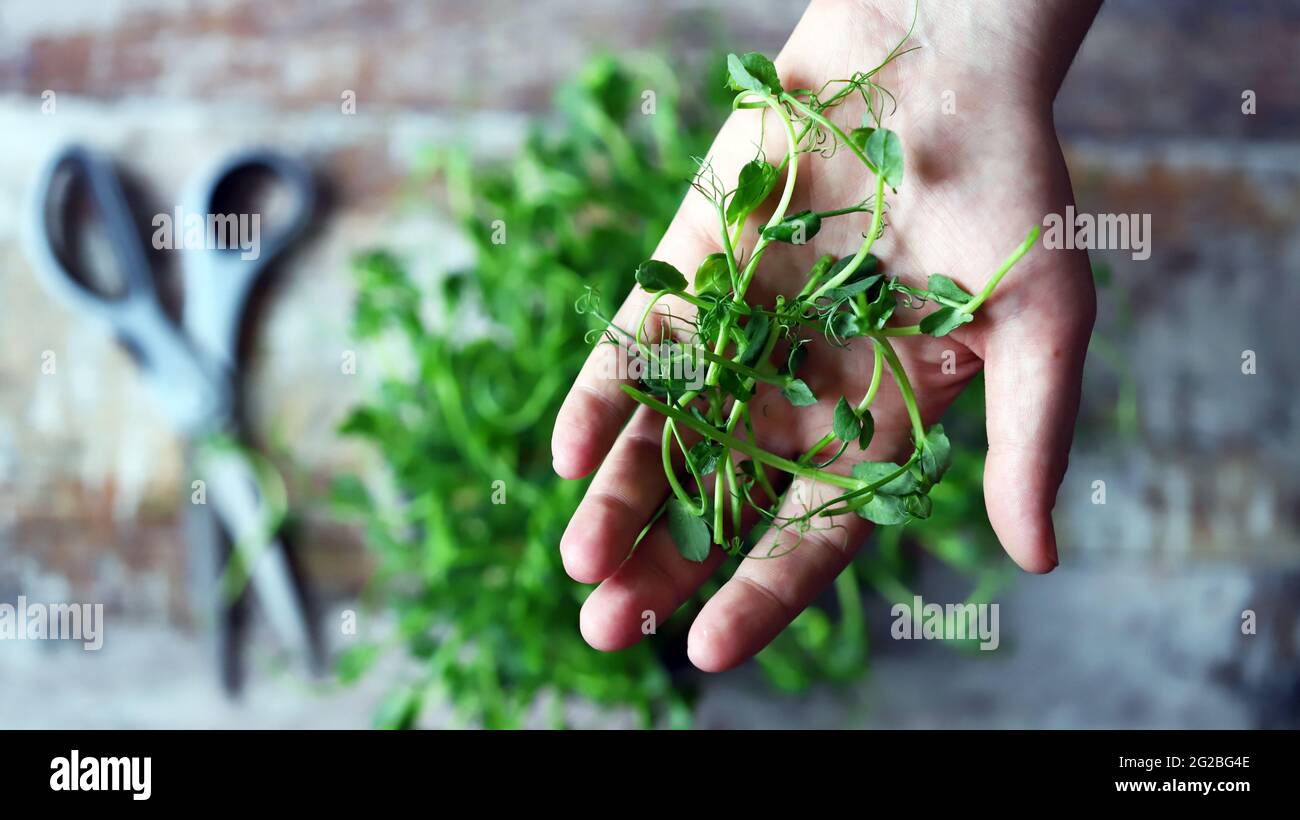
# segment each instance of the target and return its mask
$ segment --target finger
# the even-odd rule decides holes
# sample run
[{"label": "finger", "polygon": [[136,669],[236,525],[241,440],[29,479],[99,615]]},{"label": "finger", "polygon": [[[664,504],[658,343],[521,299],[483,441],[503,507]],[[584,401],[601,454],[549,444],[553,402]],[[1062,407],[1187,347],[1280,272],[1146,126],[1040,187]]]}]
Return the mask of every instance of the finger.
[{"label": "finger", "polygon": [[1026,312],[989,330],[983,353],[985,361],[987,433],[989,448],[984,470],[985,503],[991,525],[1008,554],[1024,571],[1046,573],[1060,562],[1051,514],[1066,467],[1080,398],[1083,362],[1092,325],[1093,297],[1090,286],[1071,300],[1073,315],[1056,317]]},{"label": "finger", "polygon": [[[817,516],[802,534],[795,526],[769,530],[727,583],[706,603],[693,624],[688,637],[688,654],[693,664],[705,672],[726,671],[750,658],[768,644],[841,573],[871,532],[872,525],[852,512],[832,518]],[[780,509],[781,517],[797,516],[842,494],[843,490],[797,478]]]},{"label": "finger", "polygon": [[[633,382],[626,377],[626,368],[619,367],[619,357],[626,356],[621,345],[599,343],[589,356],[564,401],[558,414],[552,437],[553,467],[560,476],[570,479],[580,478],[594,470],[609,451],[635,404],[620,388]],[[671,264],[690,277],[704,257],[715,250],[715,244],[694,228],[695,215],[684,205],[652,257]],[[680,319],[694,316],[691,305],[669,296],[658,303],[645,325],[645,339],[656,341],[668,322],[669,310],[678,320],[673,325],[680,325]],[[635,334],[646,306],[653,297],[637,286],[630,294],[613,319],[616,325]]]},{"label": "finger", "polygon": [[[617,351],[612,345],[598,345],[589,357],[560,409],[552,439],[553,466],[561,477],[580,478],[595,469],[611,447],[620,428],[632,410],[633,403],[620,388],[627,381],[608,377],[615,370]],[[699,190],[689,190],[673,221],[652,257],[676,266],[689,280],[705,256],[722,249],[717,229],[715,207]],[[755,156],[760,138],[770,157],[783,152],[781,128],[761,126],[766,113],[755,111],[734,111],[722,128],[708,154],[706,179],[735,180],[742,166]],[[632,333],[651,296],[635,287],[618,312],[614,321]],[[694,312],[690,306],[676,299],[664,300],[678,317],[691,317]]]},{"label": "finger", "polygon": [[668,488],[661,455],[661,436],[665,418],[644,407],[636,411],[597,473],[559,543],[566,572],[579,583],[597,583],[611,576],[627,557],[637,536],[665,498]]},{"label": "finger", "polygon": [[664,521],[661,517],[629,559],[595,589],[583,605],[580,616],[581,633],[589,645],[600,651],[617,651],[633,645],[652,632],[647,627],[655,628],[667,620],[708,578],[723,559],[723,552],[715,547],[704,562],[697,563],[680,556]]}]

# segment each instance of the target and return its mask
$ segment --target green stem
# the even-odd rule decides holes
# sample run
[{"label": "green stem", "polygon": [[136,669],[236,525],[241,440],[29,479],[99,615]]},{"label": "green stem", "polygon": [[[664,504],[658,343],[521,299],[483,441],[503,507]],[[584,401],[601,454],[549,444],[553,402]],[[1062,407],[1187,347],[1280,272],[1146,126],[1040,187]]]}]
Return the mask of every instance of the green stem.
[{"label": "green stem", "polygon": [[[698,350],[700,357],[713,364],[743,375],[753,380],[779,387],[784,387],[787,383],[786,379],[765,374],[755,369],[742,364],[724,356],[717,356],[701,346]],[[776,336],[775,332],[770,332],[768,336]]]},{"label": "green stem", "polygon": [[[722,237],[725,255],[727,260],[730,280],[732,285],[733,293],[739,290],[739,272],[734,251],[735,243],[727,229],[725,212],[721,200],[714,204],[722,227]],[[742,218],[740,228],[743,228],[745,220]],[[740,234],[738,228],[737,239]]]},{"label": "green stem", "polygon": [[850,490],[858,490],[866,485],[861,480],[850,477],[811,468],[769,452],[751,443],[720,431],[677,408],[666,404],[628,385],[623,385],[622,390],[634,400],[668,417],[674,422],[746,455],[756,462],[765,464],[791,474]]},{"label": "green stem", "polygon": [[[755,478],[761,488],[767,494],[769,501],[774,501],[779,497],[774,488],[768,479],[764,470],[761,465],[755,464]],[[753,427],[749,409],[746,405],[742,410],[743,420],[750,439],[756,441],[757,439]]]},{"label": "green stem", "polygon": [[1008,271],[1028,252],[1038,239],[1040,229],[1038,225],[1034,225],[1022,243],[1002,264],[985,285],[983,289],[970,301],[958,308],[958,312],[971,314],[981,306]]},{"label": "green stem", "polygon": [[808,293],[819,284],[821,279],[829,270],[833,265],[836,260],[834,256],[830,254],[825,254],[819,258],[810,272],[808,279],[795,300],[801,300]]},{"label": "green stem", "polygon": [[913,429],[915,441],[919,447],[926,440],[924,426],[920,416],[919,407],[915,394],[905,371],[892,346],[884,336],[873,332],[872,336],[881,347],[884,357],[889,364],[892,373],[903,397]]},{"label": "green stem", "polygon": [[[908,287],[897,287],[896,289],[912,295],[933,300],[945,306],[954,308],[958,313],[973,314],[987,299],[1007,272],[1027,253],[1037,239],[1040,227],[1034,226],[1024,241],[1001,265],[978,295],[964,304],[930,294],[926,291]],[[888,327],[876,332],[877,336],[897,337],[921,335],[920,324]]]},{"label": "green stem", "polygon": [[852,276],[870,251],[880,231],[883,215],[884,176],[877,173],[876,182],[873,217],[868,233],[855,256],[847,266],[834,277],[819,286],[808,300],[815,303],[825,291],[838,286]]},{"label": "green stem", "polygon": [[[728,435],[734,434],[734,430],[741,419],[747,417],[747,403],[737,398],[732,406],[725,430]],[[722,489],[723,481],[720,475],[715,487],[715,507],[718,511],[715,516],[714,542],[722,545],[721,511],[723,496]],[[736,489],[735,475],[731,463],[731,455],[728,451],[727,456],[728,479],[733,501],[733,516],[736,520],[734,528],[738,533],[740,528],[739,517],[739,495]],[[759,362],[767,362],[779,337],[778,333],[773,330],[768,336],[758,358]],[[750,389],[754,380],[768,381],[760,376],[757,371],[752,371]],[[766,477],[762,472],[762,468],[756,464],[755,469],[756,476],[762,475],[766,484]],[[744,367],[728,360],[726,365]],[[752,428],[748,428],[753,440]]]},{"label": "green stem", "polygon": [[880,335],[890,337],[910,336],[921,335],[920,327],[919,324],[916,325],[888,327],[876,332]]},{"label": "green stem", "polygon": [[[738,491],[734,462],[730,452],[725,454],[724,465],[725,470],[723,475],[729,490],[729,499],[732,516],[732,522],[733,532],[740,534],[742,523],[742,511],[740,495]],[[715,542],[720,544],[721,540]]]},{"label": "green stem", "polygon": [[828,515],[836,515],[851,511],[869,502],[869,498],[856,503],[861,499],[895,480],[908,471],[915,462],[919,454],[915,450],[909,460],[893,472],[880,479],[870,483],[862,483],[858,489],[827,501],[815,508],[795,518],[785,519],[787,524],[797,521],[805,521],[832,509],[833,505],[843,503],[844,507],[832,510]]},{"label": "green stem", "polygon": [[[781,199],[766,226],[775,225],[783,219],[794,191],[798,168],[797,155],[798,139],[795,135],[793,125],[785,111],[773,96],[759,93],[766,105],[776,111],[786,129],[788,142],[787,151],[789,170]],[[767,243],[765,239],[760,237],[733,296],[733,302],[744,304],[744,297]],[[731,328],[734,323],[734,313],[728,312],[723,318],[719,328],[718,339],[713,352],[717,356],[722,355],[728,342]],[[720,375],[719,365],[712,363],[706,375],[705,384],[710,387],[715,386]],[[698,396],[697,391],[683,395],[677,404],[683,408]]]},{"label": "green stem", "polygon": [[[855,414],[859,419],[869,408],[875,397],[881,382],[883,363],[882,350],[880,344],[873,344],[874,354],[873,374],[868,388],[864,396],[854,410]],[[802,464],[810,463],[814,456],[832,443],[836,435],[832,432],[827,434],[816,444],[802,455],[798,461]]]},{"label": "green stem", "polygon": [[859,213],[871,210],[866,205],[861,203],[857,205],[834,210],[817,212],[818,217],[824,219],[854,213]]},{"label": "green stem", "polygon": [[836,125],[823,115],[784,91],[780,98],[808,117],[829,130],[860,159],[873,174],[878,174],[878,169],[866,156],[864,152]]},{"label": "green stem", "polygon": [[[714,504],[713,543],[721,546],[724,542],[724,495],[726,488],[725,472],[719,468],[716,472],[714,491]],[[731,453],[725,453],[725,460],[729,462]]]},{"label": "green stem", "polygon": [[642,336],[645,324],[657,302],[666,295],[666,292],[660,292],[653,295],[651,299],[647,304],[642,313],[637,326],[634,341],[644,357],[650,359],[650,353],[646,345],[642,340]]},{"label": "green stem", "polygon": [[[663,467],[673,493],[681,502],[690,506],[696,515],[703,515],[705,508],[702,495],[699,502],[684,487],[677,478],[672,463],[672,443],[675,438],[685,454],[685,448],[672,424],[666,423],[663,429],[663,434],[661,440],[661,456]],[[693,470],[687,457],[688,468]]]}]

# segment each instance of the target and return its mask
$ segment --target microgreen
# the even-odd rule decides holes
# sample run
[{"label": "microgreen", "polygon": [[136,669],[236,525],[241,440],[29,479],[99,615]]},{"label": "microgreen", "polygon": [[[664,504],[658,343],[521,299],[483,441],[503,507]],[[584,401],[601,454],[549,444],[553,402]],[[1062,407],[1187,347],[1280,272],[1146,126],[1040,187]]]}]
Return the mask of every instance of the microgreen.
[{"label": "microgreen", "polygon": [[[771,158],[761,153],[742,167],[732,185],[710,166],[702,161],[692,186],[714,205],[723,249],[705,258],[694,276],[694,294],[686,293],[686,277],[667,263],[648,259],[635,269],[635,281],[650,294],[674,293],[700,310],[693,322],[677,321],[671,329],[688,338],[707,368],[703,386],[666,391],[650,382],[624,388],[632,399],[665,416],[662,456],[672,493],[665,506],[669,530],[681,554],[691,561],[705,561],[713,544],[730,553],[753,550],[756,534],[739,532],[742,506],[754,507],[762,532],[774,527],[802,534],[827,517],[852,512],[879,525],[895,525],[928,518],[935,512],[930,493],[952,465],[952,447],[941,424],[925,428],[908,376],[894,348],[895,338],[916,335],[947,336],[976,320],[976,312],[1002,278],[1036,241],[1036,227],[975,295],[944,274],[930,274],[923,289],[886,275],[872,249],[884,229],[888,195],[903,185],[905,154],[902,136],[883,124],[891,94],[874,79],[884,66],[904,52],[900,43],[880,66],[814,90],[783,88],[772,61],[757,53],[728,56],[726,87],[736,92],[732,108],[761,108],[766,121],[775,120],[788,139],[783,157]],[[836,352],[863,339],[875,352],[871,386],[863,397],[838,396],[827,436],[795,462],[763,449],[752,435],[748,406],[759,389],[775,389],[796,409],[820,404],[813,385],[799,372],[811,340],[821,338]],[[871,223],[856,251],[839,258],[822,254],[811,267],[802,291],[764,306],[747,298],[769,243],[805,244],[819,234],[826,221],[858,213],[871,213]],[[818,203],[823,209],[788,210],[801,164],[828,158],[844,145],[862,164],[872,182],[857,201]],[[860,454],[874,439],[875,423],[871,408],[886,366],[900,392],[911,428],[912,450],[904,464],[858,462],[846,474],[836,463],[850,449]],[[777,517],[784,498],[774,492],[772,471],[817,481],[840,490],[834,498],[793,517]],[[741,243],[746,218],[775,196],[780,171],[785,171],[785,185],[751,247]],[[835,108],[857,95],[868,110],[861,125],[847,130],[834,122]],[[672,455],[682,448],[679,427],[703,438],[686,452],[686,476],[676,475]],[[900,323],[901,314],[924,309],[918,320]],[[631,331],[638,340],[650,329],[640,326]],[[713,476],[712,491],[703,486],[705,475]],[[738,469],[731,452],[746,457]]]},{"label": "microgreen", "polygon": [[880,171],[891,188],[897,188],[902,182],[904,164],[902,142],[894,132],[883,128],[873,130],[866,141],[864,150],[867,157]]},{"label": "microgreen", "polygon": [[857,440],[862,433],[862,423],[845,397],[841,397],[835,406],[833,421],[833,431],[836,437],[845,442],[852,442]]},{"label": "microgreen", "polygon": [[714,253],[707,256],[696,271],[694,278],[694,287],[696,294],[701,296],[710,295],[725,295],[730,287],[730,275],[727,259],[725,253]]},{"label": "microgreen", "polygon": [[[557,544],[586,484],[561,480],[551,472],[550,429],[568,385],[586,358],[600,294],[626,289],[630,272],[649,256],[680,204],[680,181],[697,170],[691,157],[704,154],[734,97],[715,79],[727,71],[720,57],[706,84],[679,92],[669,67],[644,55],[635,62],[599,57],[560,93],[558,111],[537,126],[512,159],[472,166],[465,151],[437,151],[427,167],[445,184],[447,203],[475,257],[466,269],[453,271],[429,294],[421,277],[388,252],[366,255],[355,262],[354,331],[363,344],[374,343],[377,379],[341,430],[367,442],[387,471],[382,493],[346,475],[334,484],[335,510],[360,519],[377,569],[364,597],[397,631],[357,643],[339,658],[340,680],[354,682],[389,649],[405,649],[413,673],[387,698],[375,721],[382,726],[413,726],[423,710],[445,702],[464,723],[510,728],[533,716],[564,725],[564,704],[579,700],[632,709],[645,721],[686,722],[692,689],[669,674],[686,625],[718,584],[713,579],[669,621],[659,623],[658,639],[609,655],[587,647],[575,627],[588,588],[566,577]],[[757,658],[770,683],[793,693],[819,681],[852,681],[863,673],[867,644],[859,582],[895,601],[910,600],[911,551],[899,548],[903,537],[974,580],[973,600],[985,600],[1005,573],[996,540],[984,521],[980,498],[982,460],[973,448],[960,456],[933,490],[931,518],[877,531],[878,550],[864,550],[835,583],[833,609],[813,604]],[[693,293],[714,305],[696,316],[691,330],[707,340],[729,337],[728,358],[749,341],[753,365],[772,378],[799,375],[812,333],[791,339],[793,299],[782,316],[761,311],[746,317],[733,299],[752,254],[739,267],[734,246],[720,275],[695,273]],[[706,436],[691,448],[688,471],[729,482],[743,505],[759,507],[778,497],[766,468],[744,453],[726,460],[727,445]],[[854,265],[830,290],[879,273],[874,255],[822,256],[811,269],[800,301]],[[721,367],[710,398],[743,403],[735,438],[744,445],[755,441],[748,406],[757,383]],[[968,388],[945,418],[953,436],[969,443],[983,432],[979,393]],[[742,537],[723,535],[730,552],[717,573],[729,573],[769,530],[789,525],[767,514]],[[900,300],[897,289],[871,286],[862,328],[882,329]],[[879,113],[888,99],[866,71],[841,89],[817,93],[822,104],[858,93]],[[706,398],[689,401],[684,411],[696,424],[726,430]],[[495,330],[487,338],[466,339],[457,316],[480,311]],[[711,497],[697,519],[708,531],[708,542],[682,541],[712,550],[716,509]],[[863,424],[860,448],[870,444],[872,387],[856,406]],[[800,120],[801,153],[807,154],[824,127]],[[640,88],[659,90],[655,117],[641,115]],[[498,218],[510,226],[510,242],[492,242],[490,225]],[[811,457],[775,462],[785,469],[825,466]],[[842,299],[829,290],[810,302],[829,308]],[[869,505],[876,496],[867,491],[837,506]],[[857,153],[863,152],[871,130],[854,129]],[[734,192],[720,180],[714,196],[723,205]],[[760,92],[780,98],[774,71]],[[772,328],[776,341],[766,357],[784,368],[760,362]],[[503,505],[492,497],[496,481],[503,482]],[[836,304],[836,316],[852,315],[851,305]],[[877,347],[875,386],[885,359]],[[831,315],[813,312],[812,320],[825,326]],[[766,74],[752,58],[750,78]],[[801,92],[796,103],[819,107]],[[816,455],[836,441],[830,432]],[[645,528],[667,517],[664,507]]]},{"label": "microgreen", "polygon": [[923,318],[919,324],[920,332],[941,338],[965,323],[973,320],[971,314],[960,312],[957,308],[943,307]]},{"label": "microgreen", "polygon": [[678,293],[685,290],[687,283],[684,275],[669,263],[651,259],[644,262],[638,267],[635,273],[635,280],[646,291],[652,293],[663,291]]},{"label": "microgreen", "polygon": [[782,92],[781,84],[775,66],[766,56],[756,52],[751,52],[739,56],[732,54],[727,57],[728,78],[727,86],[736,91],[749,91],[777,95]]},{"label": "microgreen", "polygon": [[935,296],[940,301],[946,300],[960,305],[969,302],[973,297],[948,277],[941,274],[931,274],[927,282],[927,290]]},{"label": "microgreen", "polygon": [[781,389],[782,395],[786,397],[793,406],[800,407],[814,406],[818,400],[806,383],[800,379],[792,378]]},{"label": "microgreen", "polygon": [[766,200],[770,194],[778,178],[778,170],[764,159],[756,159],[746,164],[741,170],[736,190],[727,208],[726,219],[729,224],[737,223]]},{"label": "microgreen", "polygon": [[707,521],[690,505],[673,497],[667,503],[666,515],[668,528],[680,552],[690,560],[701,562],[707,558],[711,550],[712,538]]}]

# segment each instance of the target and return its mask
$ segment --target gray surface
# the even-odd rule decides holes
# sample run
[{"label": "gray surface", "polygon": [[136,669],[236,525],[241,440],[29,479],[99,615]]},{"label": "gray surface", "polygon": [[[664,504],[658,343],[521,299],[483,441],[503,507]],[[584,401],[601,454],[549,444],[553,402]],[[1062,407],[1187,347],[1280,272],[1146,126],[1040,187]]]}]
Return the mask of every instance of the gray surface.
[{"label": "gray surface", "polygon": [[[1066,567],[1049,576],[1022,580],[1000,597],[1001,647],[992,653],[964,653],[929,641],[890,641],[888,604],[869,598],[873,661],[868,678],[847,690],[820,687],[802,696],[775,695],[753,666],[704,679],[697,724],[706,728],[1237,728],[1300,725],[1294,694],[1300,679],[1293,630],[1289,647],[1278,645],[1286,620],[1294,617],[1296,582],[1223,567],[1143,569],[1125,561],[1088,567]],[[371,710],[386,687],[413,671],[395,658],[382,664],[356,688],[312,687],[269,669],[265,653],[243,701],[231,703],[217,691],[205,650],[192,634],[125,619],[109,622],[105,647],[99,654],[35,644],[0,646],[0,728],[86,727],[315,728],[369,726]],[[580,726],[627,726],[628,715],[599,713],[576,703],[569,713]],[[1280,605],[1290,613],[1280,620],[1261,615],[1258,635],[1241,635],[1241,611],[1277,612]],[[941,573],[933,572],[920,586],[921,593],[939,597],[945,585]],[[447,713],[435,705],[423,721],[425,726],[450,726]],[[39,705],[20,693],[41,692]]]}]

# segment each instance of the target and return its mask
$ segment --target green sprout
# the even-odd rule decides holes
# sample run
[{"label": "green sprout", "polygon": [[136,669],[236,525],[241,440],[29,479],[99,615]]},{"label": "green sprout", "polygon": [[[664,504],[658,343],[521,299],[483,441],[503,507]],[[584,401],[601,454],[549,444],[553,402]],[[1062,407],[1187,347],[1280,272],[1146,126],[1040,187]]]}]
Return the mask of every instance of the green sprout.
[{"label": "green sprout", "polygon": [[[696,307],[697,315],[689,323],[669,317],[659,336],[684,337],[685,356],[708,365],[702,387],[661,379],[622,387],[630,398],[664,416],[661,460],[672,491],[656,518],[663,516],[681,555],[702,563],[716,544],[733,556],[745,555],[770,527],[804,533],[819,519],[852,512],[878,525],[898,525],[932,516],[931,492],[952,465],[952,447],[942,425],[924,426],[913,387],[894,347],[894,338],[921,335],[943,337],[971,321],[1005,275],[1036,244],[1037,225],[974,295],[945,275],[932,274],[923,289],[879,273],[880,261],[871,251],[883,232],[887,195],[904,184],[904,155],[901,137],[883,124],[892,95],[873,78],[902,53],[906,37],[878,67],[813,89],[783,89],[773,63],[760,53],[728,56],[727,87],[735,93],[732,109],[760,109],[773,116],[787,138],[784,156],[775,165],[762,153],[742,168],[733,187],[727,187],[708,163],[700,162],[693,186],[715,206],[723,250],[705,258],[693,277],[694,293],[683,273],[662,260],[646,260],[636,268],[635,280],[652,298],[632,332],[615,326],[589,294],[578,308],[601,319],[606,342],[635,344],[648,356],[646,324],[662,299],[670,294]],[[788,459],[760,447],[749,428],[749,405],[759,384],[773,386],[796,408],[817,404],[819,399],[797,374],[809,341],[819,336],[838,348],[859,337],[868,340],[874,351],[873,375],[864,396],[838,398],[831,430],[798,459]],[[840,259],[824,255],[810,269],[805,287],[794,297],[778,297],[774,305],[752,304],[746,297],[771,243],[806,244],[830,219],[869,211],[872,221],[857,251]],[[789,213],[802,160],[830,157],[842,147],[850,151],[874,177],[872,189],[862,201]],[[828,469],[850,450],[865,451],[876,430],[871,411],[886,366],[900,391],[911,426],[912,452],[902,463],[859,461],[847,475]],[[773,492],[773,471],[835,487],[840,494],[799,515],[781,517],[783,494]],[[831,120],[832,110],[856,94],[867,104],[861,127],[846,131]],[[777,204],[751,247],[741,247],[742,230],[753,213],[775,195]],[[938,307],[915,323],[899,324],[900,309],[917,310],[929,301]],[[740,532],[744,507],[757,511],[759,524],[748,534]],[[680,450],[693,487],[677,475],[673,461]],[[688,449],[680,435],[685,430],[703,439]],[[716,474],[711,492],[705,488],[705,475]],[[832,446],[836,452],[818,460]]]}]

